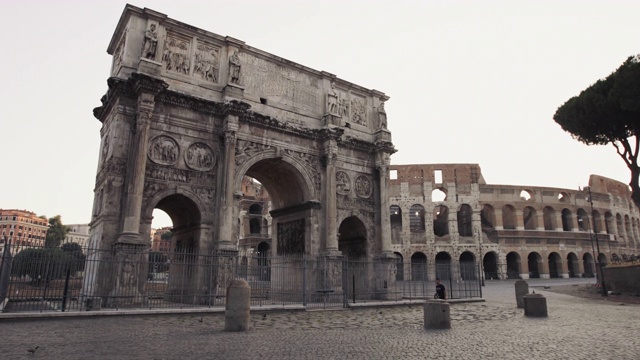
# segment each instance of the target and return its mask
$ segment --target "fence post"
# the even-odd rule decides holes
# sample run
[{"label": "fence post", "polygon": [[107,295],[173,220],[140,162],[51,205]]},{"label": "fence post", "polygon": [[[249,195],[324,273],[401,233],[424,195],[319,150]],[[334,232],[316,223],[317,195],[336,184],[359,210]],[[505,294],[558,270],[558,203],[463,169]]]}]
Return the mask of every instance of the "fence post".
[{"label": "fence post", "polygon": [[342,261],[341,288],[342,286],[343,298],[343,307],[347,308],[348,304],[348,267],[347,265],[348,263],[346,258],[343,258]]},{"label": "fence post", "polygon": [[482,280],[481,278],[483,274],[480,266],[482,265],[478,264],[478,270],[480,274],[480,277],[479,282],[480,280],[479,286],[480,298],[482,298],[483,297],[482,292]]},{"label": "fence post", "polygon": [[307,277],[307,257],[306,253],[303,253],[303,277],[302,275],[303,281],[303,306],[307,306]]},{"label": "fence post", "polygon": [[10,276],[12,265],[12,258],[10,246],[12,246],[6,240],[6,235],[5,238],[5,245],[4,250],[2,256],[2,263],[0,267],[0,310],[2,310],[2,305],[9,294],[8,293],[10,282]]},{"label": "fence post", "polygon": [[70,275],[70,269],[69,267],[66,271],[65,282],[63,294],[62,304],[61,307],[61,311],[64,312],[66,307],[68,292],[69,283]]}]

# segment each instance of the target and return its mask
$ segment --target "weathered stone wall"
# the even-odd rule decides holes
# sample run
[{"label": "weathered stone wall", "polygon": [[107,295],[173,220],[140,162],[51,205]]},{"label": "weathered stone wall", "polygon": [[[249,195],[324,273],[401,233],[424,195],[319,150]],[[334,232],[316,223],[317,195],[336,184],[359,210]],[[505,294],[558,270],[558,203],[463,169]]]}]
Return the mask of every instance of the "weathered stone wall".
[{"label": "weathered stone wall", "polygon": [[[486,183],[477,164],[421,164],[417,165],[393,165],[389,168],[397,174],[396,179],[390,180],[389,205],[398,207],[401,213],[400,220],[392,224],[392,236],[393,250],[403,261],[407,270],[414,255],[421,253],[427,255],[427,266],[433,269],[437,253],[447,253],[451,258],[451,265],[456,267],[463,252],[471,253],[476,260],[482,257],[484,265],[496,268],[489,277],[507,277],[509,267],[517,266],[517,276],[526,278],[530,276],[549,277],[592,276],[597,244],[604,263],[614,255],[637,253],[640,248],[640,214],[629,196],[628,186],[614,180],[594,175],[590,176],[591,198],[593,202],[593,218],[588,189],[580,190],[532,186],[494,185]],[[449,211],[446,219],[447,235],[437,236],[434,231],[442,206]],[[433,201],[432,194],[435,189],[447,193],[443,201]],[[460,226],[468,226],[467,221],[471,222],[472,234],[462,234]],[[416,211],[410,211],[424,208],[424,218],[416,217]],[[460,211],[467,205],[471,210],[471,216]],[[442,178],[441,183],[436,183],[436,172]]]},{"label": "weathered stone wall", "polygon": [[605,282],[608,290],[630,294],[640,294],[640,265],[632,265],[628,266],[615,266],[603,268]]}]

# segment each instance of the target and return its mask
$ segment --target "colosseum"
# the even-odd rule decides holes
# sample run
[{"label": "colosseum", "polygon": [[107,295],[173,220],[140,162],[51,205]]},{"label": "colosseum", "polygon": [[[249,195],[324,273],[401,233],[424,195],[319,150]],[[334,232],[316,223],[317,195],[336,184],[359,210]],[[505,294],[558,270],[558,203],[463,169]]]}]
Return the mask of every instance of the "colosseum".
[{"label": "colosseum", "polygon": [[[487,184],[478,164],[421,164],[417,165],[391,165],[389,196],[393,251],[398,261],[397,280],[414,280],[426,273],[427,279],[432,280],[439,276],[448,277],[435,269],[457,268],[465,264],[480,264],[486,279],[595,277],[594,254],[600,252],[600,263],[606,264],[612,259],[640,252],[640,214],[630,197],[629,187],[623,183],[601,176],[591,175],[586,189],[567,189],[546,187]],[[269,196],[260,185],[246,179],[243,183],[244,205],[241,212],[240,249],[243,254],[254,249],[260,254],[271,249]]]},{"label": "colosseum", "polygon": [[599,250],[600,262],[604,264],[623,255],[637,253],[639,249],[640,219],[638,209],[631,200],[629,186],[603,176],[591,175],[588,189],[568,189],[544,187],[487,184],[478,164],[391,165],[390,197],[393,251],[401,264],[411,268],[426,267],[429,279],[438,276],[436,269],[441,264],[453,267],[482,259],[481,266],[486,279],[591,277],[595,275],[594,254]]}]

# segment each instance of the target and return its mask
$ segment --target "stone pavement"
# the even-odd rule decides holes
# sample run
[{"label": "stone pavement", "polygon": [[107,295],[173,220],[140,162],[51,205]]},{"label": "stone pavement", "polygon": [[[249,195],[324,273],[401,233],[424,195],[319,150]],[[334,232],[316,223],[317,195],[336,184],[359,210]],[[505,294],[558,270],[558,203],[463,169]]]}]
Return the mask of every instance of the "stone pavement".
[{"label": "stone pavement", "polygon": [[[223,333],[224,314],[180,314],[145,316],[117,316],[24,320],[1,320],[0,358],[7,359],[286,359],[590,359],[638,359],[640,355],[640,305],[581,298],[542,290],[545,285],[570,285],[573,280],[530,280],[530,289],[547,296],[549,318],[537,319],[524,317],[522,309],[516,309],[513,281],[488,281],[484,291],[486,302],[451,305],[452,330],[424,331],[423,326],[423,308],[418,305],[388,308],[367,308],[350,310],[252,313],[253,330],[245,333]],[[33,355],[26,350],[39,346]]]}]

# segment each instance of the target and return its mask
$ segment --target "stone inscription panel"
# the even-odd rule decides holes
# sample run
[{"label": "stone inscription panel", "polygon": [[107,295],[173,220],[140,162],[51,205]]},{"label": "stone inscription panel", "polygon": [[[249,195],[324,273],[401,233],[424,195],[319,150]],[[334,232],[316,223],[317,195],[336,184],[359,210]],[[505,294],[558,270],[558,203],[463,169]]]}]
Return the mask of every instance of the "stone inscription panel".
[{"label": "stone inscription panel", "polygon": [[242,72],[243,76],[241,82],[248,92],[261,96],[272,96],[286,99],[288,104],[293,106],[300,107],[313,111],[318,111],[319,101],[321,97],[318,79],[293,69],[242,53],[239,54],[242,65]]}]

